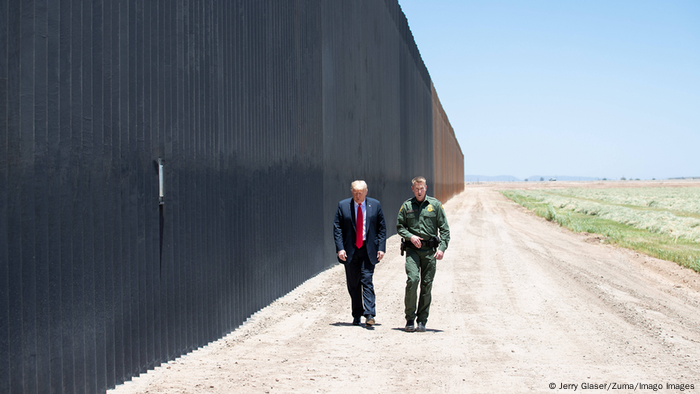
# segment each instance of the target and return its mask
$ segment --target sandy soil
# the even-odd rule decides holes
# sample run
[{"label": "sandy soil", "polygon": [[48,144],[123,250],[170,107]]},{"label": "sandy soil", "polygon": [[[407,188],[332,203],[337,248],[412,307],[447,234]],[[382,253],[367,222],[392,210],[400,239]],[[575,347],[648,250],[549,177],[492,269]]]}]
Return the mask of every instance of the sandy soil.
[{"label": "sandy soil", "polygon": [[[677,265],[604,244],[594,235],[573,233],[541,219],[501,196],[495,189],[530,186],[571,187],[617,186],[613,182],[469,184],[464,192],[445,204],[453,239],[443,261],[438,263],[430,318],[425,333],[403,332],[404,260],[399,254],[398,237],[389,238],[387,257],[377,267],[374,280],[377,293],[377,326],[351,326],[350,302],[340,264],[320,274],[261,311],[228,336],[114,389],[111,393],[347,393],[360,391],[383,393],[470,393],[571,392],[575,387],[562,388],[562,384],[575,384],[578,392],[584,384],[608,384],[607,389],[616,392],[654,392],[651,384],[663,384],[662,392],[682,392],[668,388],[667,383],[694,385],[683,392],[700,392],[700,275]],[[622,186],[677,186],[672,182],[622,182]],[[612,383],[635,385],[637,391],[613,388]],[[680,185],[700,186],[700,182],[680,182]],[[606,389],[590,389],[586,392],[602,392]]]}]

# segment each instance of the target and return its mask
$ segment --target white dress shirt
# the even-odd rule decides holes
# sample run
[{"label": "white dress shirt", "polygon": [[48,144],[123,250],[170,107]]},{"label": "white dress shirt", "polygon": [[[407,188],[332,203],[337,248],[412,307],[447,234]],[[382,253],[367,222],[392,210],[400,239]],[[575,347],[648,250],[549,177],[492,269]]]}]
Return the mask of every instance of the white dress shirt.
[{"label": "white dress shirt", "polygon": [[[367,240],[366,239],[367,219],[366,199],[360,204],[362,208],[363,218],[363,241]],[[353,200],[353,204],[355,215],[357,212],[357,208],[358,204]]]}]

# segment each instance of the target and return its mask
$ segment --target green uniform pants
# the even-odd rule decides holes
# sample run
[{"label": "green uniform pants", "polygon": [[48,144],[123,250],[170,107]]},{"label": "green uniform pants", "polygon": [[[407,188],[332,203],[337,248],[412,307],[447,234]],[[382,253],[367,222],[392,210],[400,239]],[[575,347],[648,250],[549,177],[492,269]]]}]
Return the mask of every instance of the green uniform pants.
[{"label": "green uniform pants", "polygon": [[[431,301],[431,291],[436,269],[435,249],[431,248],[427,249],[418,249],[406,248],[406,260],[405,267],[407,278],[405,293],[405,314],[407,322],[413,322],[416,318],[419,323],[426,324],[428,318]],[[420,294],[417,300],[417,291],[420,284]]]}]

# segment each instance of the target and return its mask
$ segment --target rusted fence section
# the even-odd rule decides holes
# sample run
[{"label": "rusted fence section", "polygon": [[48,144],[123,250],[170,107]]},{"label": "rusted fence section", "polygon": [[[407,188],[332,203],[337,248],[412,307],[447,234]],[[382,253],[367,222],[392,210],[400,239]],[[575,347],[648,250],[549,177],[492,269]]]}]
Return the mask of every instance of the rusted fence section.
[{"label": "rusted fence section", "polygon": [[431,83],[433,109],[432,113],[433,117],[433,132],[434,182],[435,195],[439,200],[444,201],[464,190],[464,155],[454,133],[453,129],[438,97],[437,92],[433,84]]}]

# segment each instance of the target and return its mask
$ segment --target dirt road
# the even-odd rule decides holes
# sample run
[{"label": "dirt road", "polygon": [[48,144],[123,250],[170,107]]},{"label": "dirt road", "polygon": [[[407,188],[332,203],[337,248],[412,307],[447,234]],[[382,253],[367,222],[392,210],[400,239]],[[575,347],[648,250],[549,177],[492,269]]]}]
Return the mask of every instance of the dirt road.
[{"label": "dirt road", "polygon": [[[377,325],[372,328],[352,326],[343,268],[339,265],[315,277],[260,312],[231,335],[115,389],[112,393],[339,393],[362,392],[391,393],[474,393],[563,392],[586,389],[581,384],[609,384],[605,389],[589,387],[585,392],[654,392],[652,384],[662,385],[661,392],[682,392],[666,384],[686,384],[684,392],[700,392],[700,275],[677,265],[600,243],[594,235],[574,234],[530,214],[495,191],[498,185],[472,185],[445,205],[453,239],[443,261],[438,262],[431,313],[425,334],[403,332],[404,262],[398,251],[398,237],[389,238],[387,256],[374,272],[377,295]],[[633,385],[637,390],[619,388]]]}]

